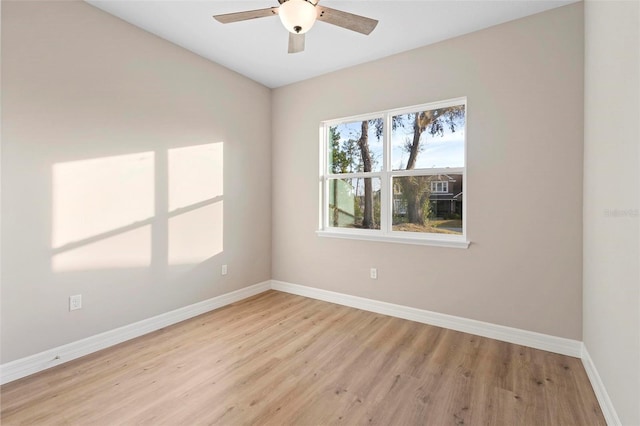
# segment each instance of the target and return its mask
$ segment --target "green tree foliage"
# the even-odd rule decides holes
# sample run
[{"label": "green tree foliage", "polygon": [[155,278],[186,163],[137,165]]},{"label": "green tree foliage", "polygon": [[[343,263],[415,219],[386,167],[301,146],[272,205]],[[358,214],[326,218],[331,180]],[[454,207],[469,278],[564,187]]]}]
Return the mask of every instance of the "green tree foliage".
[{"label": "green tree foliage", "polygon": [[[340,139],[340,134],[335,127],[330,127],[329,141],[330,145],[331,159],[330,169],[332,173],[337,174],[346,172],[348,165],[348,159],[346,153],[339,149]],[[339,223],[339,217],[340,213],[338,203],[338,182],[334,181],[332,185],[333,204],[329,206],[332,210],[332,224],[336,227]]]},{"label": "green tree foliage", "polygon": [[[336,127],[329,127],[329,141],[331,157],[330,171],[335,174],[360,172],[365,171],[370,171],[371,165],[368,151],[364,154],[361,146],[362,142],[362,136],[358,136],[358,139],[350,138],[341,142],[342,136]],[[372,221],[367,219],[371,213],[371,209],[365,201],[364,210],[360,205],[358,197],[354,197],[354,216],[356,221],[362,221],[362,226],[369,227]],[[340,209],[338,205],[338,192],[339,185],[336,181],[332,186],[334,204],[329,207],[332,209],[333,226],[338,225],[340,213]],[[365,192],[365,196],[370,193],[371,180],[364,180]],[[364,160],[369,158],[369,162]],[[356,182],[356,187],[358,186],[358,182]]]},{"label": "green tree foliage", "polygon": [[330,131],[329,137],[331,157],[331,163],[330,167],[332,173],[336,174],[341,173],[346,173],[348,169],[349,165],[349,159],[347,153],[343,150],[340,149],[340,140],[341,136],[339,132],[335,127],[329,127],[329,133]]}]

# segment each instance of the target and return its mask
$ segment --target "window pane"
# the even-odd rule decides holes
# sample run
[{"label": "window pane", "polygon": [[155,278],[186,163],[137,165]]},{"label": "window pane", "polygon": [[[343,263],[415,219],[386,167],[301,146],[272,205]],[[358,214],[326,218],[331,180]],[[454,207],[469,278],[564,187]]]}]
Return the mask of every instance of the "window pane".
[{"label": "window pane", "polygon": [[[432,193],[447,193],[448,191],[448,186],[449,182],[447,181],[433,180],[432,179],[430,187]],[[448,179],[447,175],[441,175],[446,179]]]},{"label": "window pane", "polygon": [[353,178],[351,179],[332,179],[328,180],[329,197],[329,227],[352,228],[380,229],[380,178]]},{"label": "window pane", "polygon": [[383,146],[382,131],[382,119],[376,119],[343,123],[329,127],[328,138],[328,173],[336,173],[375,172],[381,171],[382,167]]},{"label": "window pane", "polygon": [[393,116],[391,140],[392,149],[391,164],[393,170],[404,170],[453,167],[464,167],[464,130],[466,117],[464,104],[450,107],[415,112]]},{"label": "window pane", "polygon": [[[393,217],[393,230],[398,231],[462,235],[463,191],[463,176],[459,174],[441,175],[394,177],[392,181],[393,193],[392,213]],[[448,186],[449,192],[433,191],[436,187],[439,191],[444,185]]]}]

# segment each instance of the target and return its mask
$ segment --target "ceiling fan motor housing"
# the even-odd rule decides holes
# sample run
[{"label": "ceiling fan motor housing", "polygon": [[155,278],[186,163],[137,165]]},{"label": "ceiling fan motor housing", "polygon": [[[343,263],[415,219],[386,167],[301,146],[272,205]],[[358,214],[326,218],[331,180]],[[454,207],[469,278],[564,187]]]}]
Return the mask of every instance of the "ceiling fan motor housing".
[{"label": "ceiling fan motor housing", "polygon": [[317,11],[315,5],[306,0],[288,0],[281,4],[278,10],[278,14],[283,24],[288,31],[298,34],[304,34],[312,27],[316,20],[317,16]]}]

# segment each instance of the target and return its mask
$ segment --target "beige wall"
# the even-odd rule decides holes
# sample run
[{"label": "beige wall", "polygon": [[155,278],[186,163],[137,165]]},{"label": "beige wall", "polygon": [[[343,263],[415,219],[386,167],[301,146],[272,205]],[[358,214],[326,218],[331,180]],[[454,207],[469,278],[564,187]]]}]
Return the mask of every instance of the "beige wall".
[{"label": "beige wall", "polygon": [[[270,90],[81,2],[46,2],[2,2],[2,342],[1,363],[6,362],[262,281],[271,277],[271,193],[270,172],[271,96]],[[82,294],[84,307],[80,311],[68,312],[68,295]],[[219,265],[229,264],[229,275],[221,277]]]},{"label": "beige wall", "polygon": [[585,125],[584,182],[584,341],[623,425],[640,425],[640,297],[640,228],[638,212],[640,204],[640,6],[638,2],[611,2],[589,1],[585,3]]},{"label": "beige wall", "polygon": [[[273,279],[575,339],[582,339],[582,187],[583,99],[583,4],[576,4],[274,90],[273,107]],[[472,243],[468,250],[323,238],[315,234],[318,222],[318,124],[323,120],[462,96],[468,96],[467,142],[468,146],[468,235]],[[378,267],[378,280],[368,279],[369,267]]]}]

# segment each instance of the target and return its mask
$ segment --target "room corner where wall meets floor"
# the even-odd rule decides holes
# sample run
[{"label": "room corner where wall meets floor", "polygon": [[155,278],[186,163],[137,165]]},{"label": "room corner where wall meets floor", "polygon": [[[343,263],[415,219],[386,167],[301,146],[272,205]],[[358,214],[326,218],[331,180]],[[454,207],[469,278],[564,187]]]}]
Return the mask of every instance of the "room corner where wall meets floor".
[{"label": "room corner where wall meets floor", "polygon": [[[580,342],[502,326],[417,309],[359,297],[322,290],[295,284],[271,280],[251,286],[113,330],[21,359],[0,366],[0,383],[4,384],[37,373],[136,338],[245,299],[269,290],[275,290],[333,303],[366,311],[435,326],[527,347],[569,356],[582,358],[588,376],[607,419],[616,418],[608,395],[590,358]],[[610,421],[609,424],[618,424]]]},{"label": "room corner where wall meets floor", "polygon": [[150,318],[105,332],[14,361],[0,365],[0,383],[7,383],[132,339],[244,299],[271,289],[390,316],[436,326],[524,346],[579,358],[582,354],[582,342],[472,320],[359,297],[285,282],[270,280],[247,287]]}]

